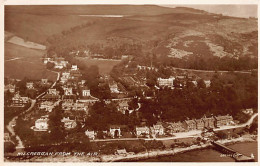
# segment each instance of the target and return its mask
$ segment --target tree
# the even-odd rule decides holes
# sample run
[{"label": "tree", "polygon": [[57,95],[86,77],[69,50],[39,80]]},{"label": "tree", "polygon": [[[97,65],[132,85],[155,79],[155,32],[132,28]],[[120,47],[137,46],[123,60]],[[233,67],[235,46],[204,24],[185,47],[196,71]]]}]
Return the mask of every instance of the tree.
[{"label": "tree", "polygon": [[55,64],[51,62],[48,62],[46,66],[48,70],[49,69],[50,70],[54,68]]}]

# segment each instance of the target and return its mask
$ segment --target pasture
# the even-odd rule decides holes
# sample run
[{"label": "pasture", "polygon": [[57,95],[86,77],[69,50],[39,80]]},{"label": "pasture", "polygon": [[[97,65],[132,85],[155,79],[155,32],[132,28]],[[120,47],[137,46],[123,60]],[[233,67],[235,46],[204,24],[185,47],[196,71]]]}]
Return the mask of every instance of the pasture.
[{"label": "pasture", "polygon": [[4,73],[5,77],[13,78],[18,79],[22,79],[26,77],[30,79],[37,80],[43,78],[47,78],[52,81],[56,80],[56,76],[58,75],[50,71],[48,71],[42,62],[42,56],[45,52],[43,51],[31,49],[13,44],[9,43],[5,43],[5,50],[4,61],[5,59],[4,68]]}]

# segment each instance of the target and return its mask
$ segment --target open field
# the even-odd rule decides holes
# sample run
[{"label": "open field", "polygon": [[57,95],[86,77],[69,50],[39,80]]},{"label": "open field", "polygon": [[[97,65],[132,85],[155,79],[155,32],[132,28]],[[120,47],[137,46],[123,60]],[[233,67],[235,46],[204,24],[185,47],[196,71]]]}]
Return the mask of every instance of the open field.
[{"label": "open field", "polygon": [[54,81],[56,78],[56,74],[49,71],[48,71],[44,65],[41,60],[42,56],[45,52],[44,51],[36,50],[31,49],[16,45],[15,44],[5,43],[5,72],[4,70],[5,77],[9,77],[18,79],[22,79],[25,77],[32,79],[36,79],[47,78]]},{"label": "open field", "polygon": [[46,48],[46,46],[32,42],[28,41],[26,41],[23,39],[19,37],[15,36],[11,38],[7,41],[7,42],[22,46],[33,49],[45,50]]},{"label": "open field", "polygon": [[102,60],[94,59],[80,58],[76,58],[82,62],[84,62],[85,65],[89,67],[92,65],[96,65],[100,68],[99,69],[100,74],[109,74],[109,73],[112,69],[113,67],[119,63],[120,63],[120,60]]}]

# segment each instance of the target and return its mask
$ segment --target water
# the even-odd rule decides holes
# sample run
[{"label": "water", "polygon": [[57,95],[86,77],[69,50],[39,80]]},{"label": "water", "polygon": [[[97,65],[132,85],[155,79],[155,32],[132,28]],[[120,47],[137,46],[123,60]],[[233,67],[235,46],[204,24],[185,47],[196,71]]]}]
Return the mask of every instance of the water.
[{"label": "water", "polygon": [[[236,161],[232,158],[230,157],[221,157],[221,153],[211,148],[206,148],[208,149],[197,150],[184,153],[180,153],[173,156],[167,156],[155,158],[140,160],[142,162],[232,162]],[[229,145],[227,146],[239,152],[248,156],[250,156],[252,152],[253,153],[255,158],[255,161],[258,161],[257,156],[258,156],[257,149],[257,142],[250,142],[246,143],[238,143],[231,145]]]}]

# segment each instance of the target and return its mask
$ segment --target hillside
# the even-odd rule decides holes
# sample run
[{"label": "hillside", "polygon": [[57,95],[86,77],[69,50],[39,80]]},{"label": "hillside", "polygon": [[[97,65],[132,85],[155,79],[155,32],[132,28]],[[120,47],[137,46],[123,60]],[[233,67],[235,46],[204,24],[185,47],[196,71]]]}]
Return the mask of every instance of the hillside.
[{"label": "hillside", "polygon": [[[83,6],[32,6],[28,7],[14,6],[10,6],[6,7],[5,26],[5,30],[9,31],[18,36],[29,39],[36,42],[51,46],[57,50],[68,51],[84,46],[86,48],[94,45],[98,45],[96,53],[114,50],[130,48],[128,45],[135,45],[139,46],[141,50],[140,54],[155,54],[159,56],[166,56],[176,58],[186,59],[190,57],[198,57],[206,61],[212,57],[226,57],[237,58],[244,57],[257,58],[258,32],[256,19],[249,19],[224,16],[190,8],[182,8],[184,7],[172,8],[163,7],[152,5],[116,5],[112,6],[106,5],[87,5]],[[121,15],[122,17],[103,17],[78,16],[81,15]],[[116,54],[122,54],[128,52],[120,51]]]}]

